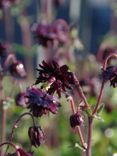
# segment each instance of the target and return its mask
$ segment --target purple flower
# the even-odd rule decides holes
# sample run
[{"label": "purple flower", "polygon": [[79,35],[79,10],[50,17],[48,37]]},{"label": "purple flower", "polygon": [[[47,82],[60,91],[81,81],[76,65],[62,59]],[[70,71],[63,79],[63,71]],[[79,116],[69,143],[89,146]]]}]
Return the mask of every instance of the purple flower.
[{"label": "purple flower", "polygon": [[15,98],[16,105],[19,106],[23,107],[27,107],[26,100],[27,100],[26,97],[26,93],[25,92],[21,92],[17,94]]},{"label": "purple flower", "polygon": [[19,61],[15,61],[17,62],[13,62],[9,67],[9,71],[12,76],[20,78],[25,78],[26,76],[26,72],[24,68],[24,65]]},{"label": "purple flower", "polygon": [[78,113],[78,112],[70,116],[70,124],[72,128],[76,128],[74,127],[78,126],[82,125],[84,121],[83,120],[82,116]]},{"label": "purple flower", "polygon": [[47,63],[44,61],[43,60],[42,65],[38,65],[40,66],[40,69],[36,69],[39,71],[39,75],[35,83],[36,84],[42,83],[49,82],[51,81],[50,86],[47,92],[50,94],[52,94],[56,91],[59,97],[61,97],[61,92],[65,92],[67,88],[68,89],[72,89],[72,84],[73,86],[75,82],[73,73],[69,71],[67,65],[59,66],[59,64],[57,62],[53,61],[51,61]]},{"label": "purple flower", "polygon": [[60,104],[57,99],[56,99],[52,96],[48,94],[47,93],[42,91],[42,90],[38,88],[32,87],[33,88],[28,88],[27,91],[27,96],[28,100],[27,105],[28,103],[28,107],[35,117],[40,117],[44,114],[48,114],[46,113],[50,112],[54,114],[57,113],[58,108],[60,105]]},{"label": "purple flower", "polygon": [[68,40],[69,28],[69,27],[65,20],[62,19],[59,19],[55,20],[52,24],[52,32],[56,34],[57,38],[60,43],[64,43]]},{"label": "purple flower", "polygon": [[44,45],[42,46],[47,47],[48,43],[48,41],[52,43],[53,42],[53,38],[54,40],[56,36],[55,34],[51,32],[51,26],[49,24],[45,23],[37,23],[39,24],[34,24],[32,28],[32,30],[39,44]]},{"label": "purple flower", "polygon": [[14,5],[19,3],[21,1],[19,0],[0,0],[0,8],[3,8],[4,6],[9,7],[10,5]]},{"label": "purple flower", "polygon": [[32,127],[30,127],[28,131],[28,134],[30,139],[31,145],[35,146],[36,148],[40,146],[40,144],[44,143],[45,139],[45,137],[44,133],[40,127],[34,126]]},{"label": "purple flower", "polygon": [[106,81],[108,81],[109,80],[111,85],[115,88],[117,85],[117,67],[115,66],[110,66],[105,69],[107,70],[103,70],[102,75],[103,79]]},{"label": "purple flower", "polygon": [[44,46],[45,47],[49,46],[48,45],[48,43],[54,44],[53,43],[53,42],[55,39],[59,41],[60,43],[64,43],[68,40],[69,28],[67,23],[65,23],[67,22],[61,19],[57,19],[59,20],[56,20],[50,24],[42,22],[38,23],[33,25],[32,29],[32,33],[33,32],[35,36],[38,41],[38,43]]}]

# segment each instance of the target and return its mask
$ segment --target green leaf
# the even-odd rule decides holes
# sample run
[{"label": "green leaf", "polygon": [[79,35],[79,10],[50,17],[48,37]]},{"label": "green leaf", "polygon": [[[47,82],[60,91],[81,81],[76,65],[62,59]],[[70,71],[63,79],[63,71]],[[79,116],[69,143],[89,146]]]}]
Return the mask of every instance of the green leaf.
[{"label": "green leaf", "polygon": [[96,113],[95,118],[102,122],[104,122],[104,120],[98,113],[97,115]]},{"label": "green leaf", "polygon": [[101,104],[100,104],[98,109],[97,114],[101,113],[103,111],[105,104],[103,103]]},{"label": "green leaf", "polygon": [[[83,146],[76,142],[75,144],[70,146],[72,148],[73,147],[74,148],[78,148],[83,151],[85,152],[86,150]],[[85,144],[85,146],[86,146],[86,145]]]}]

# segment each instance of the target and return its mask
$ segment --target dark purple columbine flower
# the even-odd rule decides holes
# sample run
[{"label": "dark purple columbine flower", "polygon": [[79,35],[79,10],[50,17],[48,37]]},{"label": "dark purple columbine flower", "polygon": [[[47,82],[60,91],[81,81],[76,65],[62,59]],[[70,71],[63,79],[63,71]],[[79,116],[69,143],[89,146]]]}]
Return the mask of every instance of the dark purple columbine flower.
[{"label": "dark purple columbine flower", "polygon": [[23,107],[27,107],[27,106],[26,102],[27,104],[26,92],[21,92],[17,94],[15,98],[16,105],[19,106]]},{"label": "dark purple columbine flower", "polygon": [[42,90],[38,88],[32,87],[33,88],[29,88],[27,89],[27,93],[28,103],[27,101],[28,107],[35,117],[40,117],[44,114],[48,114],[46,113],[50,112],[54,114],[57,113],[58,108],[60,105],[60,104],[56,98],[51,95],[47,94],[47,93],[42,91]]},{"label": "dark purple columbine flower", "polygon": [[56,37],[56,36],[51,30],[51,26],[49,24],[45,23],[37,23],[39,24],[34,24],[32,28],[32,32],[33,32],[39,44],[44,45],[42,46],[47,47],[48,43],[48,41],[52,43],[53,41]]},{"label": "dark purple columbine flower", "polygon": [[82,116],[78,113],[78,112],[70,116],[70,124],[72,128],[76,128],[74,127],[78,126],[82,125],[84,121],[83,120]]},{"label": "dark purple columbine flower", "polygon": [[12,76],[20,78],[25,78],[26,76],[26,72],[24,68],[24,65],[19,61],[15,61],[17,62],[13,62],[9,67],[9,71]]},{"label": "dark purple columbine flower", "polygon": [[108,81],[109,80],[111,85],[115,88],[117,85],[117,66],[110,66],[105,69],[107,70],[103,70],[102,75],[103,79],[106,81]]},{"label": "dark purple columbine flower", "polygon": [[28,134],[30,139],[31,145],[37,147],[35,148],[39,147],[43,142],[44,144],[45,138],[45,137],[44,133],[41,128],[37,126],[32,126],[34,127],[30,127],[28,131]]},{"label": "dark purple columbine flower", "polygon": [[[50,86],[47,92],[50,94],[52,94],[56,91],[59,97],[61,97],[61,92],[66,91],[66,89],[72,89],[72,84],[73,86],[75,82],[73,73],[69,71],[67,65],[65,65],[59,66],[57,62],[53,61],[51,61],[47,63],[44,61],[43,60],[42,65],[38,65],[40,66],[40,69],[36,69],[39,71],[39,75],[35,83],[36,84],[48,82],[50,82],[51,80]],[[54,81],[51,81],[52,79]]]}]

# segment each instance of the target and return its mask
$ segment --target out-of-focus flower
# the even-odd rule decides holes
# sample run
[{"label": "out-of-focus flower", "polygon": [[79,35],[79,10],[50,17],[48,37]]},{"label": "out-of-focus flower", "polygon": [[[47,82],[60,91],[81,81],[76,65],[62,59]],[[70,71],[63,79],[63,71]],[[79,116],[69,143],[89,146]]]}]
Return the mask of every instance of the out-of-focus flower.
[{"label": "out-of-focus flower", "polygon": [[74,85],[74,81],[75,82],[73,73],[68,70],[68,66],[66,65],[59,66],[59,64],[55,61],[51,61],[47,63],[44,61],[43,60],[42,65],[38,65],[40,66],[40,69],[36,69],[39,71],[39,75],[35,83],[35,84],[49,82],[51,80],[53,80],[53,82],[51,82],[50,86],[47,92],[50,94],[52,94],[56,91],[59,97],[61,97],[61,92],[66,91],[66,89],[72,89],[72,85]]},{"label": "out-of-focus flower", "polygon": [[77,112],[77,113],[74,114],[70,116],[70,124],[72,128],[76,128],[74,127],[78,126],[82,125],[84,121],[81,115]]},{"label": "out-of-focus flower", "polygon": [[2,9],[4,7],[10,7],[8,6],[19,4],[20,0],[0,0],[0,8]]},{"label": "out-of-focus flower", "polygon": [[107,70],[103,70],[102,75],[102,76],[104,80],[104,81],[108,81],[109,80],[111,85],[115,88],[116,86],[117,88],[117,66],[110,66],[105,69]]},{"label": "out-of-focus flower", "polygon": [[28,134],[30,139],[31,145],[36,147],[36,148],[40,146],[40,144],[44,143],[45,139],[45,137],[44,133],[40,127],[34,126],[32,127],[30,127],[28,131]]},{"label": "out-of-focus flower", "polygon": [[28,103],[27,101],[28,107],[35,117],[40,117],[44,114],[47,114],[48,112],[55,113],[53,114],[57,113],[58,108],[60,105],[59,101],[54,97],[51,95],[50,95],[38,88],[32,87],[33,88],[29,88],[27,89],[27,93]]},{"label": "out-of-focus flower", "polygon": [[59,43],[65,43],[68,39],[68,35],[69,29],[68,25],[65,20],[59,19],[57,20],[56,20],[52,23],[50,24],[42,22],[34,24],[32,27],[32,31],[38,42],[40,44],[45,47],[49,46],[48,45],[48,43],[49,43],[53,44],[53,42],[55,39],[58,40]]},{"label": "out-of-focus flower", "polygon": [[16,105],[19,106],[23,107],[27,107],[26,101],[27,103],[26,99],[27,100],[26,96],[26,92],[21,92],[17,94],[15,98]]},{"label": "out-of-focus flower", "polygon": [[104,110],[108,113],[111,113],[112,112],[114,108],[112,104],[113,103],[107,103],[104,108],[106,109]]},{"label": "out-of-focus flower", "polygon": [[8,153],[6,156],[17,156],[17,154],[18,153],[18,155],[21,156],[33,156],[33,152],[26,152],[21,148],[17,148],[17,152],[17,153]]},{"label": "out-of-focus flower", "polygon": [[24,65],[19,61],[15,61],[17,62],[13,62],[9,67],[9,71],[12,76],[21,78],[25,78],[26,76],[26,72],[24,68]]},{"label": "out-of-focus flower", "polygon": [[69,28],[69,27],[66,21],[62,19],[59,19],[55,20],[52,24],[52,32],[56,34],[57,38],[60,43],[64,43],[68,40]]},{"label": "out-of-focus flower", "polygon": [[52,34],[51,27],[49,24],[45,23],[37,23],[35,24],[34,24],[32,28],[32,32],[33,32],[39,44],[44,45],[42,46],[47,47],[48,43],[48,41],[52,43],[53,41],[56,37],[56,36],[53,32]]},{"label": "out-of-focus flower", "polygon": [[0,42],[0,63],[3,67],[3,64],[7,57],[7,54],[6,49],[4,44]]},{"label": "out-of-focus flower", "polygon": [[0,58],[4,52],[5,48],[4,43],[3,45],[0,41]]},{"label": "out-of-focus flower", "polygon": [[64,0],[53,0],[53,1],[55,8],[59,7],[60,6],[64,3]]}]

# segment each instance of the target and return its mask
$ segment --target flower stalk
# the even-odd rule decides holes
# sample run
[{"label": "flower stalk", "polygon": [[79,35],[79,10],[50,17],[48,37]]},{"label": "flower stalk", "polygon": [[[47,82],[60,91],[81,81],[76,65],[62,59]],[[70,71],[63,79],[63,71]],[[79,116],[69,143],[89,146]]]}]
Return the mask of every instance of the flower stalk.
[{"label": "flower stalk", "polygon": [[[13,143],[9,142],[5,142],[1,144],[0,143],[0,148],[2,148],[2,146],[6,145],[11,146],[15,149],[16,153],[17,156],[20,156],[15,145]],[[2,156],[2,155],[1,154],[1,156]]]},{"label": "flower stalk", "polygon": [[[80,126],[77,126],[75,127],[80,139],[80,141],[84,149],[86,149],[86,147],[83,136]],[[76,110],[73,98],[71,97],[73,96],[69,96],[69,101],[71,106],[72,112],[74,115],[76,112]]]}]

